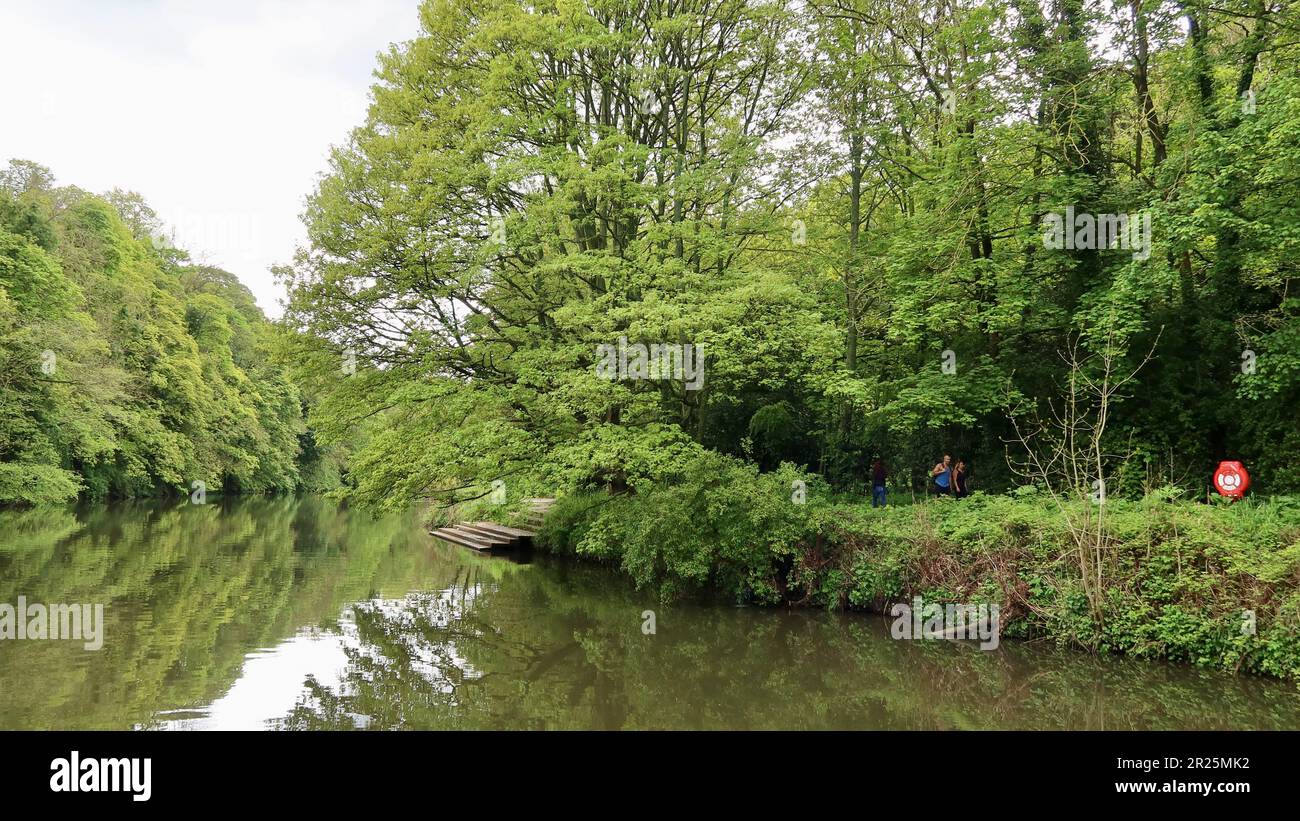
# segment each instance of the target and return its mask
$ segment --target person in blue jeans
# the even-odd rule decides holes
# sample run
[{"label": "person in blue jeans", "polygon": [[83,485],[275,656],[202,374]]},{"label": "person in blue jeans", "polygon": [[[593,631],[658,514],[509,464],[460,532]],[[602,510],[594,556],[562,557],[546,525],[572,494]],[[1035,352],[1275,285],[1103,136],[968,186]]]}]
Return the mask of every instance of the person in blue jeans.
[{"label": "person in blue jeans", "polygon": [[878,458],[873,461],[871,470],[872,480],[872,507],[874,508],[878,506],[882,507],[886,506],[886,481],[888,472],[881,459]]},{"label": "person in blue jeans", "polygon": [[941,462],[937,463],[931,471],[931,475],[934,481],[934,488],[936,496],[949,495],[952,491],[952,475],[951,454],[944,454]]}]

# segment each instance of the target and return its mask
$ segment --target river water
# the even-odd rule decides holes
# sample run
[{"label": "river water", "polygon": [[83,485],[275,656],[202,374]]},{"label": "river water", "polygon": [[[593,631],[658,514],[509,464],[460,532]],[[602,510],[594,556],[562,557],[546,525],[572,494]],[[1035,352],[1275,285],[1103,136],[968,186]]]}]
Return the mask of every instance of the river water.
[{"label": "river water", "polygon": [[[524,560],[484,557],[425,535],[415,513],[377,519],[318,498],[222,500],[205,505],[129,503],[0,514],[0,603],[103,604],[102,648],[88,650],[80,640],[0,639],[0,729],[635,728],[947,729],[956,728],[1146,729],[1300,728],[1300,691],[1290,684],[1179,666],[1090,656],[1043,645],[1005,642],[994,652],[963,642],[892,640],[885,617],[698,603],[660,604],[649,591],[637,591],[612,569],[537,556]],[[653,611],[654,633],[646,633],[646,611]]]}]

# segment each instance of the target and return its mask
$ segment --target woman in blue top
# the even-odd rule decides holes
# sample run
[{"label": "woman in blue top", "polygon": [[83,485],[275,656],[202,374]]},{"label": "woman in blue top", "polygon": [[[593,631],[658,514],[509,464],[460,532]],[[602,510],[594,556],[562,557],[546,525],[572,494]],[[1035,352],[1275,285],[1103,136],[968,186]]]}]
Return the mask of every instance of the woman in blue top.
[{"label": "woman in blue top", "polygon": [[951,458],[951,454],[944,454],[942,461],[934,466],[931,472],[934,482],[935,491],[936,495],[946,495],[951,493],[952,475]]}]

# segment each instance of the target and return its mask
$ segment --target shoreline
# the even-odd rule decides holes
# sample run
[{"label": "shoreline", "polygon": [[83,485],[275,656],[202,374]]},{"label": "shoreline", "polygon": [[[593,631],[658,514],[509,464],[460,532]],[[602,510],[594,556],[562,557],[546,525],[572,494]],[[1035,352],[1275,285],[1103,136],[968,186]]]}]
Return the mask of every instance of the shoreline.
[{"label": "shoreline", "polygon": [[534,541],[537,551],[603,563],[666,600],[701,592],[753,605],[856,610],[888,618],[891,607],[919,596],[926,604],[998,607],[1002,639],[1048,641],[1096,655],[1164,661],[1300,683],[1300,506],[1287,497],[1231,507],[1158,498],[1110,502],[1103,541],[1103,569],[1091,609],[1088,594],[1089,583],[1072,560],[1069,527],[1041,495],[975,495],[959,501],[936,501],[872,510],[869,501],[833,501],[793,508],[775,519],[769,510],[738,510],[731,522],[705,516],[674,529],[662,507],[674,493],[668,490],[616,498],[593,492],[560,498]]}]

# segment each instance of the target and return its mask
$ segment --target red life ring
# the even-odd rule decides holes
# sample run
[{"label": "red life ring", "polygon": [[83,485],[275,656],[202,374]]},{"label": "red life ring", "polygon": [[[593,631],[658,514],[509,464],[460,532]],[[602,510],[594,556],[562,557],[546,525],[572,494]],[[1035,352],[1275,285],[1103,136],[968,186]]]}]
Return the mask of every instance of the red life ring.
[{"label": "red life ring", "polygon": [[1250,484],[1250,477],[1244,466],[1238,461],[1221,461],[1215,471],[1213,484],[1220,495],[1238,500],[1243,497]]}]

